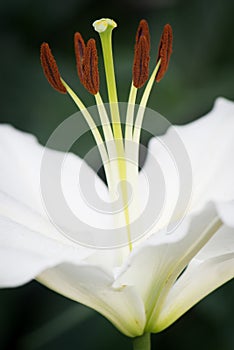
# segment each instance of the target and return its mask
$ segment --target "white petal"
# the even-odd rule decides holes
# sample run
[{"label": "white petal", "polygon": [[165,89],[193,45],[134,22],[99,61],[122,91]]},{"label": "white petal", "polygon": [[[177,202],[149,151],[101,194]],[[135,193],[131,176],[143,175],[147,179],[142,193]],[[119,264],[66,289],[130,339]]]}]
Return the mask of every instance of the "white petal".
[{"label": "white petal", "polygon": [[177,130],[184,143],[190,158],[193,171],[193,184],[194,191],[193,204],[196,208],[201,207],[209,200],[222,201],[228,201],[234,199],[234,165],[233,161],[234,143],[233,133],[234,131],[234,103],[219,97],[216,101],[213,110],[206,116],[198,120],[183,127],[177,127]]},{"label": "white petal", "polygon": [[[149,152],[151,156],[147,159],[143,168],[146,174],[153,172],[155,180],[154,186],[159,192],[160,188],[156,188],[161,176],[158,172],[158,168],[154,166],[152,159],[158,164],[165,182],[165,201],[163,211],[157,227],[163,227],[173,214],[176,220],[178,215],[183,216],[186,212],[186,207],[184,203],[190,206],[190,211],[199,210],[209,201],[229,201],[234,199],[234,164],[233,160],[234,146],[234,103],[221,98],[216,100],[213,110],[205,116],[193,122],[183,126],[174,126],[169,128],[166,134],[160,137],[152,139],[149,144]],[[142,196],[146,195],[145,186],[142,185]],[[178,140],[178,136],[185,146],[180,150],[181,145]]]},{"label": "white petal", "polygon": [[75,248],[61,243],[31,230],[24,226],[14,222],[7,218],[0,216],[0,287],[9,287],[18,286],[31,280],[44,270],[58,264],[63,261],[69,261],[78,262],[90,255],[93,251],[86,248],[78,247]]},{"label": "white petal", "polygon": [[35,137],[29,134],[21,132],[8,125],[0,125],[0,190],[5,193],[23,203],[29,207],[37,209],[38,207],[38,197],[40,160],[41,160],[43,149],[38,144]]},{"label": "white petal", "polygon": [[158,310],[170,287],[184,268],[189,262],[213,235],[221,224],[216,211],[215,206],[210,203],[203,211],[195,215],[188,217],[184,221],[175,231],[170,234],[158,233],[154,235],[137,249],[133,252],[122,271],[119,272],[119,276],[116,281],[115,286],[123,284],[135,286],[142,297],[144,301],[148,322],[146,330],[151,332],[157,317]]},{"label": "white petal", "polygon": [[[62,204],[69,213],[75,217],[76,229],[76,231],[79,227],[79,223],[96,228],[106,229],[112,225],[112,221],[109,215],[101,211],[96,207],[97,201],[101,196],[103,201],[108,200],[108,192],[106,186],[97,176],[93,170],[78,157],[71,154],[67,154],[51,150],[47,150],[38,144],[37,140],[31,135],[18,131],[12,127],[7,125],[2,125],[0,128],[0,191],[13,201],[23,204],[24,208],[36,212],[55,223],[61,230],[68,230],[74,228],[71,221],[69,228],[69,220],[65,220],[66,216],[65,211],[61,213],[58,209],[63,208],[59,201],[61,197],[64,200]],[[61,171],[61,180],[57,191],[52,192],[54,184],[60,174],[56,173],[53,167],[62,159],[62,168],[57,170]],[[50,158],[50,165],[46,174],[46,178],[43,178],[42,167],[45,157],[45,152]],[[4,199],[0,198],[0,212],[7,216],[11,217],[11,210],[6,210]],[[51,193],[49,193],[52,205],[52,210],[48,205],[48,196],[45,192],[47,188],[51,188]],[[84,183],[79,183],[81,171],[82,177]],[[23,224],[27,226],[27,218]],[[92,185],[93,191],[88,191]],[[85,195],[89,192],[89,198]]]},{"label": "white petal", "polygon": [[[39,145],[34,136],[18,131],[9,125],[1,125],[0,130],[0,213],[1,217],[0,232],[0,247],[4,261],[1,267],[3,285],[8,286],[23,284],[33,278],[44,269],[52,264],[48,260],[48,255],[43,262],[44,253],[42,248],[46,241],[45,236],[58,242],[65,244],[63,253],[63,246],[58,245],[61,252],[59,259],[53,259],[53,263],[67,260],[66,250],[68,245],[73,246],[77,252],[77,244],[69,239],[69,233],[57,229],[53,222],[52,218],[47,215],[47,208],[42,200],[41,185],[41,165],[44,154],[44,147]],[[79,158],[69,153],[65,158],[63,163],[61,180],[63,193],[65,200],[72,212],[84,221],[90,223],[95,229],[100,226],[107,230],[107,222],[110,226],[110,217],[104,213],[99,212],[89,204],[84,196],[91,183],[95,185],[98,195],[105,199],[109,199],[106,186],[86,164]],[[81,259],[93,256],[91,260],[97,264],[104,265],[96,251],[80,247],[78,257]],[[47,150],[51,161],[51,177],[48,173],[48,185],[53,184],[53,164],[60,157],[64,157],[64,153],[51,150]],[[116,254],[105,255],[105,265],[110,270],[116,260]],[[77,185],[81,167],[83,176],[86,181],[81,194]],[[81,234],[86,235],[77,224],[76,229]],[[59,218],[63,224],[64,213],[62,212]],[[98,241],[98,234],[96,238],[94,229],[93,241]],[[56,210],[57,203],[56,198],[53,203]],[[34,252],[37,263],[34,267]],[[17,255],[17,262],[11,257]],[[18,266],[14,271],[13,266]]]},{"label": "white petal", "polygon": [[216,203],[216,206],[220,216],[222,220],[226,225],[230,227],[234,227],[234,201],[229,201],[231,202],[220,202]]},{"label": "white petal", "polygon": [[222,225],[215,235],[210,239],[207,243],[198,253],[194,258],[191,263],[192,264],[196,261],[202,262],[208,259],[221,256],[231,254],[229,253],[234,253],[234,228],[227,227],[226,225]]},{"label": "white petal", "polygon": [[[5,220],[9,220],[19,224],[19,226],[23,226],[32,231],[36,232],[40,235],[65,243],[67,245],[74,245],[73,241],[68,239],[58,231],[54,225],[45,217],[41,215],[36,211],[19,201],[0,191],[0,212],[1,218]],[[0,235],[3,233],[0,229]]]},{"label": "white petal", "polygon": [[171,324],[195,304],[214,290],[234,277],[234,229],[223,226],[207,244],[195,257],[188,266],[186,270],[177,281],[169,293],[158,318],[155,323],[154,331],[160,331],[167,327]]},{"label": "white petal", "polygon": [[50,288],[69,298],[84,304],[98,311],[111,321],[119,330],[128,336],[132,337],[143,334],[145,322],[144,306],[141,299],[137,293],[134,287],[123,285],[118,288],[113,287],[114,278],[103,270],[95,266],[66,264],[64,263],[52,269],[50,269],[44,272],[39,276],[38,280]]}]

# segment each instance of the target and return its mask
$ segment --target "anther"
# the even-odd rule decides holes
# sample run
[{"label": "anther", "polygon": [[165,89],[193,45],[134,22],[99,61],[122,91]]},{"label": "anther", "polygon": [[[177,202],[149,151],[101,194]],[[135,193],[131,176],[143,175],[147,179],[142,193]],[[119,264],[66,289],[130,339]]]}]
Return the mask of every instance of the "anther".
[{"label": "anther", "polygon": [[149,75],[150,44],[150,37],[148,25],[146,21],[145,20],[141,20],[137,30],[135,46],[134,58],[133,67],[133,85],[137,88],[139,88],[143,86],[147,80]]},{"label": "anther", "polygon": [[85,53],[85,49],[86,49],[84,41],[80,33],[78,31],[74,36],[74,45],[76,61],[77,71],[79,78],[82,84],[83,84],[84,75],[83,70],[83,62]]},{"label": "anther", "polygon": [[137,31],[136,36],[136,43],[138,43],[140,39],[140,37],[145,36],[146,39],[149,46],[149,50],[150,48],[150,36],[149,27],[147,21],[143,19],[143,20],[140,21]]},{"label": "anther", "polygon": [[157,63],[161,58],[161,61],[159,69],[156,76],[156,81],[158,82],[162,79],[168,68],[170,57],[172,53],[173,31],[172,33],[172,27],[168,24],[166,24],[163,31],[160,42],[158,52]]},{"label": "anther", "polygon": [[74,44],[76,60],[77,70],[78,75],[81,83],[91,94],[96,95],[99,90],[99,79],[98,62],[98,58],[95,40],[91,39],[88,41],[87,46],[85,44],[81,34],[77,32],[74,37]]},{"label": "anther", "polygon": [[144,85],[148,78],[149,74],[149,58],[150,60],[148,46],[146,38],[142,36],[139,41],[138,46],[137,44],[137,49],[135,52],[133,67],[133,84],[136,88],[140,88]]},{"label": "anther", "polygon": [[44,42],[41,46],[40,56],[41,62],[42,67],[46,78],[53,88],[61,93],[66,93],[66,89],[62,83],[60,78],[61,78],[55,59],[52,53],[48,44]]},{"label": "anther", "polygon": [[83,61],[83,72],[84,76],[83,80],[83,84],[88,91],[92,94],[94,95],[98,93],[99,89],[99,81],[98,60],[98,56],[96,47],[96,43],[94,39],[90,39],[87,44],[87,46],[85,49],[85,53]]}]

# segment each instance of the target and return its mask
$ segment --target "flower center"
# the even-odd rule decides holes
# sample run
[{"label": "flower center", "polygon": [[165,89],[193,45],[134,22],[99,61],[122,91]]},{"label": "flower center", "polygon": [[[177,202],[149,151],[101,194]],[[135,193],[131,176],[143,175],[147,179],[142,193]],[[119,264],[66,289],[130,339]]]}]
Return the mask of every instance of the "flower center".
[{"label": "flower center", "polygon": [[[43,43],[41,47],[41,61],[44,72],[47,79],[54,89],[62,93],[68,93],[82,113],[89,126],[95,140],[101,156],[106,176],[109,191],[112,199],[115,200],[117,195],[116,190],[118,183],[120,186],[120,193],[123,209],[123,213],[128,239],[129,249],[132,250],[131,227],[130,223],[131,217],[128,203],[130,198],[128,183],[132,185],[132,192],[137,197],[138,186],[137,184],[139,164],[139,153],[140,137],[143,119],[146,106],[154,81],[159,82],[162,78],[167,70],[172,50],[172,30],[169,24],[165,25],[161,38],[155,67],[149,79],[150,37],[148,25],[145,20],[141,20],[136,35],[132,76],[132,82],[129,95],[128,104],[125,120],[125,129],[123,133],[121,123],[117,92],[114,66],[112,48],[112,31],[117,25],[112,19],[100,19],[93,23],[94,28],[99,34],[102,47],[110,111],[110,116],[109,116],[99,91],[99,82],[98,57],[95,39],[90,39],[86,45],[81,35],[78,31],[74,37],[74,43],[78,77],[82,84],[95,98],[104,136],[102,136],[93,118],[81,100],[63,79],[60,74],[55,60],[47,43]],[[135,115],[135,108],[138,88],[139,89],[147,83],[141,99],[137,113]]]}]

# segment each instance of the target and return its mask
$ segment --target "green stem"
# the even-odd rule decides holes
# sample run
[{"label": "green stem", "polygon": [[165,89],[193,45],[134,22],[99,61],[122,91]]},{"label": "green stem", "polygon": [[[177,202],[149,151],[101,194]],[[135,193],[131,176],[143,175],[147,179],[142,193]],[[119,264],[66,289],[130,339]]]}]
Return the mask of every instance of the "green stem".
[{"label": "green stem", "polygon": [[141,336],[137,337],[133,339],[133,349],[136,350],[150,350],[151,348],[151,344],[150,333],[146,333]]}]

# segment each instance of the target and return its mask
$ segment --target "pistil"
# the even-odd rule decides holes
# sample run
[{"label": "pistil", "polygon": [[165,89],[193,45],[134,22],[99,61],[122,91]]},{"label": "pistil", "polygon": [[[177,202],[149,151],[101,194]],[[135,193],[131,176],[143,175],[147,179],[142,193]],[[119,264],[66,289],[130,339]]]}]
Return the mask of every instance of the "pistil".
[{"label": "pistil", "polygon": [[103,54],[104,63],[106,76],[107,87],[108,93],[111,112],[112,122],[113,131],[115,139],[120,141],[119,144],[121,144],[123,139],[119,112],[118,103],[115,75],[113,58],[112,47],[112,31],[117,25],[113,20],[107,19],[101,19],[93,23],[95,30],[99,33],[101,41]]},{"label": "pistil", "polygon": [[114,66],[112,48],[112,31],[117,25],[113,20],[107,19],[101,19],[93,23],[95,30],[99,33],[101,41],[102,47],[103,55],[106,77],[107,87],[109,99],[112,124],[113,131],[116,149],[117,160],[119,176],[124,212],[129,248],[131,252],[132,249],[132,245],[130,227],[130,218],[128,204],[127,206],[128,201],[127,176],[127,169],[125,153],[120,118],[116,85]]}]

